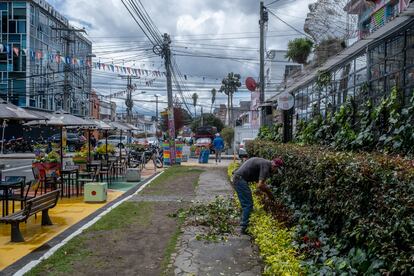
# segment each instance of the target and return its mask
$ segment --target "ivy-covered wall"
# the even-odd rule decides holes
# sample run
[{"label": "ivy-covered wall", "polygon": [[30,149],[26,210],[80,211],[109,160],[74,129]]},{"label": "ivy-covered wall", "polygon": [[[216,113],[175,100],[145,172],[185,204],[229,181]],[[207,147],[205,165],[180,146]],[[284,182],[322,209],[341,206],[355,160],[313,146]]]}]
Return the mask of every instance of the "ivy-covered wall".
[{"label": "ivy-covered wall", "polygon": [[359,107],[352,97],[336,112],[325,117],[317,114],[312,120],[306,121],[301,121],[297,124],[296,137],[296,141],[302,144],[315,144],[322,145],[341,150],[357,150],[372,151],[377,150],[386,152],[410,155],[414,154],[414,95],[412,98],[409,105],[403,108],[403,95],[401,90],[394,87],[391,92],[391,95],[383,98],[377,106],[374,106],[372,99],[368,99]]}]

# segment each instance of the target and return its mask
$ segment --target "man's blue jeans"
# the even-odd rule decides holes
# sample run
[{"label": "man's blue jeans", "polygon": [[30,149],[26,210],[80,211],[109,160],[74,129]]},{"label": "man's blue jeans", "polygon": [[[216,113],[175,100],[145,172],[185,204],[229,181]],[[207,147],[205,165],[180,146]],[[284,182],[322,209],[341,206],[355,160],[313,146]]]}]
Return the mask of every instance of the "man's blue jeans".
[{"label": "man's blue jeans", "polygon": [[252,193],[247,181],[246,181],[242,178],[239,176],[235,175],[234,178],[234,184],[242,209],[242,214],[241,225],[243,229],[246,229],[249,223],[249,221],[250,215],[253,209],[253,202]]}]

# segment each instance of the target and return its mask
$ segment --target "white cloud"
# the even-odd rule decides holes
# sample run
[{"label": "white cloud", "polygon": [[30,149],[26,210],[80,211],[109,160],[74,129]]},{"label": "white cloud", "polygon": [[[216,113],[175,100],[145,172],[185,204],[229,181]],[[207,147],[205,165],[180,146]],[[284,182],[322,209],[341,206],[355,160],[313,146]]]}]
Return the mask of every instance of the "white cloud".
[{"label": "white cloud", "polygon": [[[162,33],[166,32],[173,35],[173,43],[181,47],[176,49],[186,52],[254,58],[257,58],[257,61],[251,61],[237,62],[229,60],[183,57],[175,56],[183,74],[199,76],[196,80],[197,85],[188,85],[191,89],[191,93],[199,91],[201,102],[208,105],[210,95],[209,90],[213,87],[219,88],[221,79],[230,71],[256,77],[258,76],[258,55],[257,50],[244,50],[237,47],[258,48],[259,39],[246,37],[257,37],[259,28],[258,23],[259,1],[249,0],[179,0],[141,0],[152,19]],[[102,53],[106,50],[113,50],[113,54],[100,54],[101,58],[124,60],[129,65],[135,64],[141,66],[145,64],[146,68],[157,68],[163,64],[161,59],[144,60],[135,52],[120,52],[124,48],[137,48],[144,41],[143,34],[120,0],[50,0],[51,3],[57,5],[59,11],[68,16],[75,25],[81,27],[86,25],[89,36],[94,43],[94,51]],[[308,5],[312,0],[285,1],[270,6],[279,16],[302,31],[305,17],[308,11]],[[286,48],[287,42],[295,36],[274,36],[292,34],[296,32],[269,15],[269,35],[267,41],[267,49],[281,49]],[[120,90],[125,81],[116,80],[116,74],[109,79],[106,74],[98,73],[94,79],[98,90],[103,90],[105,81],[112,84],[112,91]],[[226,102],[225,98],[219,95],[217,104]],[[150,91],[151,95],[139,96],[145,99],[154,99]],[[243,99],[248,100],[249,93],[241,93]],[[236,40],[230,40],[231,37],[241,37]],[[207,77],[204,86],[202,76]],[[161,94],[165,97],[165,92],[157,91]],[[205,88],[197,91],[197,87]],[[145,105],[146,109],[152,105]]]}]

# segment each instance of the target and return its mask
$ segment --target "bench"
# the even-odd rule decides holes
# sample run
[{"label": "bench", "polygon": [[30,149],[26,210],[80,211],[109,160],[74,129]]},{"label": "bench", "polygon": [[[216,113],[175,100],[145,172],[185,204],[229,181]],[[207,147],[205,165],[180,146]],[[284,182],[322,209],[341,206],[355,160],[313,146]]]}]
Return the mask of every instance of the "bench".
[{"label": "bench", "polygon": [[56,206],[60,193],[59,189],[34,198],[27,201],[23,210],[14,213],[0,219],[0,223],[11,224],[11,242],[25,242],[20,230],[19,226],[21,222],[27,222],[28,218],[33,215],[37,214],[38,212],[42,212],[42,218],[41,225],[44,226],[49,225],[53,225],[48,213],[48,210]]}]

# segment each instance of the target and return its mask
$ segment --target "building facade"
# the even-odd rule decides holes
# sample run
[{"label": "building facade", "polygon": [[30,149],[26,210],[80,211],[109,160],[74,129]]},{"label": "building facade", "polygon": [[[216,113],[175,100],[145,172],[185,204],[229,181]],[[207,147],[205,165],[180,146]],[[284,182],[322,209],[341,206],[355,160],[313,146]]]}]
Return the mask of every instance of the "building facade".
[{"label": "building facade", "polygon": [[406,10],[409,4],[410,0],[369,0],[371,1],[363,0],[350,0],[344,9],[348,14],[357,15],[358,17],[358,37],[361,39],[366,37],[397,17],[400,14]]},{"label": "building facade", "polygon": [[101,120],[106,120],[115,121],[116,117],[116,104],[115,102],[107,101],[101,99],[99,102],[99,110],[100,116],[99,116]]},{"label": "building facade", "polygon": [[62,109],[81,116],[89,115],[90,106],[89,101],[91,90],[91,69],[90,62],[92,50],[92,43],[81,35],[79,31],[70,26],[67,19],[60,14],[49,4],[43,0],[32,0],[28,1],[0,1],[1,23],[0,68],[0,97],[22,107],[29,107],[47,111],[52,111]]},{"label": "building facade", "polygon": [[[380,27],[376,31],[347,48],[338,55],[331,58],[320,67],[305,71],[301,76],[288,80],[285,91],[295,96],[295,104],[294,121],[311,119],[316,113],[324,116],[329,112],[334,112],[350,97],[354,98],[357,104],[362,104],[368,97],[372,99],[374,104],[379,103],[382,98],[390,94],[391,90],[395,87],[404,92],[404,103],[408,104],[414,92],[414,19],[411,13],[402,12],[399,16]],[[326,82],[322,86],[319,80],[321,73],[325,75]]]}]

